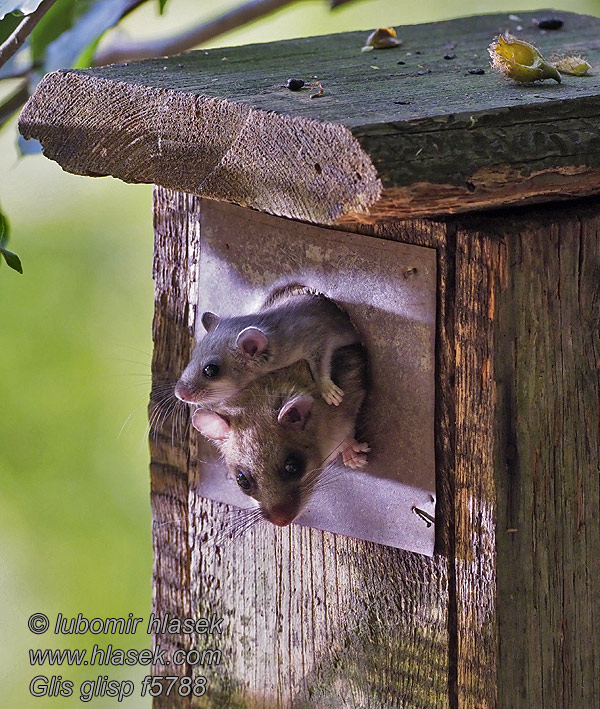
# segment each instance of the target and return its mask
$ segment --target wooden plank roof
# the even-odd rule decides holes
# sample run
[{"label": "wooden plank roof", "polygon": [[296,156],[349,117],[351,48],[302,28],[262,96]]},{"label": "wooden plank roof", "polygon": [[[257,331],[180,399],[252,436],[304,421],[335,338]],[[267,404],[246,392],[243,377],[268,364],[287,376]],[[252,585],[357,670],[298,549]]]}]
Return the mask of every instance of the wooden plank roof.
[{"label": "wooden plank roof", "polygon": [[[25,137],[41,140],[45,153],[68,171],[86,175],[113,175],[128,182],[149,182],[282,215],[320,223],[333,223],[349,216],[369,220],[383,215],[408,216],[432,215],[600,193],[600,70],[583,77],[564,76],[563,81],[519,85],[490,70],[487,46],[504,29],[536,44],[545,56],[564,51],[584,54],[593,66],[600,67],[600,19],[550,11],[520,14],[518,21],[505,13],[397,28],[401,47],[361,53],[367,32],[356,32],[186,53],[178,56],[84,70],[59,71],[45,76],[20,116],[20,129]],[[565,23],[559,31],[539,30],[532,19],[557,13]],[[305,80],[307,89],[292,92],[284,85],[290,76]],[[312,99],[309,87],[314,80],[321,83],[324,95]],[[481,67],[486,74],[469,73]]]}]

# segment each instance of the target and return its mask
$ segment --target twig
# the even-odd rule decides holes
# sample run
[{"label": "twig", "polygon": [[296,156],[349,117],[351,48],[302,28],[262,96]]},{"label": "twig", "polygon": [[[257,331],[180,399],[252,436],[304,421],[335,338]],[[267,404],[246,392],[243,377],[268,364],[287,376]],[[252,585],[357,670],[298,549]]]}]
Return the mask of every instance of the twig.
[{"label": "twig", "polygon": [[248,23],[296,1],[297,0],[251,0],[209,21],[175,36],[145,41],[135,41],[118,39],[104,49],[100,49],[94,58],[94,65],[102,65],[125,61],[172,55],[192,48],[211,39]]},{"label": "twig", "polygon": [[[98,66],[125,61],[172,55],[185,51],[244,25],[285,6],[293,3],[298,0],[251,0],[209,21],[175,36],[139,42],[122,38],[116,39],[110,44],[96,53],[93,64]],[[347,2],[351,0],[330,0],[331,9]]]},{"label": "twig", "polygon": [[4,65],[18,50],[23,44],[32,31],[41,19],[48,11],[57,0],[44,0],[33,13],[24,17],[22,21],[0,47],[0,67]]}]

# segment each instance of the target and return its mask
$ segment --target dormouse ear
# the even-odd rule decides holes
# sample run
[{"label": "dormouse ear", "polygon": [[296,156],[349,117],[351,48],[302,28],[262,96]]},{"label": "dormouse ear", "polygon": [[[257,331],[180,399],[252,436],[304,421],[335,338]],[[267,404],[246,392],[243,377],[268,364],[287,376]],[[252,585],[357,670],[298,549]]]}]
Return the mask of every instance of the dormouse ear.
[{"label": "dormouse ear", "polygon": [[262,331],[254,327],[247,327],[238,334],[236,341],[236,346],[239,347],[246,356],[250,358],[258,356],[265,350],[268,344],[268,338]]},{"label": "dormouse ear", "polygon": [[214,330],[220,322],[220,317],[209,311],[207,311],[202,314],[201,320],[202,324],[207,332]]},{"label": "dormouse ear", "polygon": [[284,404],[279,413],[278,418],[278,422],[285,427],[300,430],[304,428],[311,412],[314,401],[313,396],[308,395],[299,395],[294,397]]},{"label": "dormouse ear", "polygon": [[202,409],[197,409],[192,416],[192,425],[203,435],[210,440],[219,441],[223,441],[228,438],[230,431],[230,427],[227,420],[214,412]]}]

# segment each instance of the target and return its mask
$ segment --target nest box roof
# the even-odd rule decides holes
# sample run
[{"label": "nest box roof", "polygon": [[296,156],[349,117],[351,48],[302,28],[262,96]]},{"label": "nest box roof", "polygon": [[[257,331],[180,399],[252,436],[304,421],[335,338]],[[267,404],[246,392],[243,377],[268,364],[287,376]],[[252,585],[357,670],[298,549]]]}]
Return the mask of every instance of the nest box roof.
[{"label": "nest box roof", "polygon": [[[396,28],[402,46],[361,53],[368,32],[357,32],[187,53],[178,56],[84,70],[57,71],[44,78],[22,112],[19,125],[23,136],[40,140],[46,156],[57,161],[67,171],[84,175],[112,175],[128,182],[149,182],[281,215],[326,224],[352,217],[366,220],[387,215],[398,217],[440,214],[600,193],[600,19],[558,12],[565,25],[559,30],[540,30],[532,20],[556,12],[521,13],[519,20],[500,14]],[[588,77],[565,76],[562,81],[519,85],[490,69],[487,47],[505,29],[535,44],[546,57],[559,52],[582,53],[595,68]],[[303,90],[291,91],[285,83],[291,77],[306,81]]]}]

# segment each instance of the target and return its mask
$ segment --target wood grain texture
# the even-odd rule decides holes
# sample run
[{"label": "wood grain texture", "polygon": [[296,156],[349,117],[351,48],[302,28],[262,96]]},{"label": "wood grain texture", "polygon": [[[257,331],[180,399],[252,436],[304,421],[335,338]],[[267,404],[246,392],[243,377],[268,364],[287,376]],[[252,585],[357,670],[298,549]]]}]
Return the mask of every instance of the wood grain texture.
[{"label": "wood grain texture", "polygon": [[[224,654],[221,665],[193,668],[194,674],[208,676],[209,694],[192,704],[197,707],[338,709],[342,707],[405,708],[449,707],[448,561],[440,554],[435,559],[294,525],[281,531],[267,524],[256,526],[236,541],[218,539],[227,525],[228,506],[199,497],[194,490],[202,470],[194,434],[166,447],[178,456],[178,463],[170,471],[155,465],[155,457],[168,455],[154,446],[152,475],[170,475],[172,480],[187,480],[188,505],[186,510],[187,536],[182,529],[179,541],[179,563],[187,570],[179,575],[179,591],[164,598],[167,608],[175,596],[196,617],[216,614],[225,618],[223,637],[191,637],[190,644],[200,649],[217,648]],[[182,256],[184,266],[190,263],[191,238],[199,231],[201,201],[164,189],[155,191],[156,213],[162,215],[157,243],[157,263]],[[159,347],[170,354],[168,361],[155,359],[154,379],[158,382],[186,363],[187,351],[180,338],[192,340],[190,331],[179,325],[173,348],[167,339]],[[440,245],[445,235],[434,225],[410,224],[408,229],[425,245]],[[171,272],[183,314],[178,321],[194,316],[185,306],[192,302],[176,269]],[[170,307],[174,299],[157,299],[157,320],[177,320]],[[169,560],[172,552],[167,542],[155,552]],[[161,330],[166,339],[174,335]]]},{"label": "wood grain texture", "polygon": [[[506,252],[505,273],[506,286],[499,306],[500,328],[504,336],[496,353],[500,411],[497,456],[498,483],[497,542],[498,554],[499,700],[502,707],[592,707],[600,704],[600,643],[597,630],[600,617],[600,488],[600,202],[592,206],[538,211],[501,219]],[[470,233],[475,240],[481,232],[481,225]]]},{"label": "wood grain texture", "polygon": [[[80,71],[57,72],[46,76],[20,116],[20,132],[43,142],[45,154],[75,174],[112,175],[129,182],[149,182],[252,207],[275,214],[323,224],[346,218],[355,220],[452,213],[516,203],[561,199],[600,192],[600,149],[596,131],[600,114],[600,73],[585,77],[566,77],[560,85],[519,86],[490,71],[487,47],[495,35],[518,24],[502,14],[398,28],[403,47],[361,54],[365,33],[351,33],[189,53],[175,57]],[[594,66],[600,64],[599,20],[560,12],[566,23],[561,31],[541,33],[531,19],[548,11],[521,14],[519,35],[536,43],[547,56],[557,51],[583,52]],[[310,91],[290,92],[284,84],[291,74],[308,80],[316,74],[326,90],[322,98],[310,99]],[[487,67],[484,76],[468,74],[475,67]],[[453,42],[453,61],[443,58]]]},{"label": "wood grain texture", "polygon": [[[195,617],[195,610],[192,605],[190,567],[190,548],[189,488],[187,475],[189,450],[185,436],[172,435],[177,421],[173,416],[162,417],[170,410],[163,407],[157,419],[161,424],[154,427],[150,437],[154,562],[153,585],[153,612],[155,616],[183,618]],[[153,326],[153,394],[150,407],[152,421],[165,383],[174,382],[180,373],[180,363],[189,359],[197,295],[194,267],[198,258],[198,235],[188,228],[187,216],[190,205],[190,197],[180,194],[168,204],[154,202],[155,252],[153,274],[155,285],[155,312]],[[154,645],[166,649],[168,659],[176,649],[192,649],[192,638],[188,635],[154,634]],[[186,664],[178,667],[153,666],[153,674],[160,676],[168,675],[189,676],[192,672]],[[155,698],[155,707],[187,707],[187,700],[173,697]]]},{"label": "wood grain texture", "polygon": [[456,231],[455,324],[456,379],[455,383],[456,415],[454,559],[456,592],[457,690],[458,706],[465,709],[490,709],[497,706],[497,616],[496,573],[496,493],[494,461],[495,443],[495,423],[497,416],[493,361],[498,334],[494,327],[495,307],[503,258],[502,245],[485,233],[478,240],[458,226]]}]

